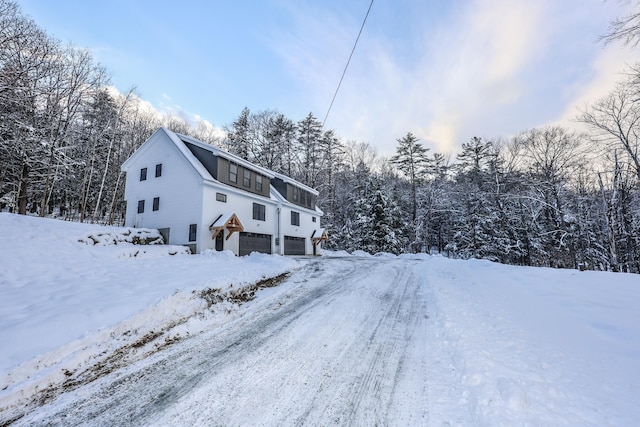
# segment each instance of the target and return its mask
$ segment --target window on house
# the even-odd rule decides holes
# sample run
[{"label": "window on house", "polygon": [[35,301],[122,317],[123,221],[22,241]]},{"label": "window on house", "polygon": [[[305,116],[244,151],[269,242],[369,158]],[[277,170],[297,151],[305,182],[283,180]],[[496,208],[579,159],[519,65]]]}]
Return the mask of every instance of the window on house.
[{"label": "window on house", "polygon": [[297,212],[293,212],[292,210],[291,215],[291,225],[298,226],[300,225],[300,214]]},{"label": "window on house", "polygon": [[218,193],[220,192],[216,193],[216,199],[217,201],[226,203],[227,199],[227,195],[222,193]]},{"label": "window on house", "polygon": [[147,179],[147,168],[142,168],[140,171],[140,181],[143,181]]},{"label": "window on house", "polygon": [[190,242],[198,240],[197,239],[197,224],[190,224],[189,229],[189,240]]},{"label": "window on house", "polygon": [[160,177],[162,174],[162,164],[157,164],[155,168],[155,177]]},{"label": "window on house", "polygon": [[264,221],[265,221],[265,205],[257,204],[258,203],[253,203],[253,219]]},{"label": "window on house", "polygon": [[159,197],[155,197],[153,200],[153,206],[152,210],[154,211],[158,211],[159,209]]},{"label": "window on house", "polygon": [[305,199],[306,193],[305,191],[301,191],[300,200],[300,202],[303,206],[305,203]]},{"label": "window on house", "polygon": [[263,188],[262,183],[262,176],[260,175],[256,175],[255,180],[255,189],[260,192],[262,192]]},{"label": "window on house", "polygon": [[314,222],[316,222],[316,217],[312,217],[312,222],[316,223]]},{"label": "window on house", "polygon": [[229,176],[229,181],[232,182],[237,183],[237,166],[236,164],[230,163]]},{"label": "window on house", "polygon": [[145,201],[146,200],[139,200],[138,203],[137,213],[144,213]]},{"label": "window on house", "polygon": [[244,170],[243,175],[243,185],[246,187],[250,187],[251,185],[251,172],[248,170]]},{"label": "window on house", "polygon": [[297,188],[293,188],[293,201],[296,202],[298,201],[298,190]]}]

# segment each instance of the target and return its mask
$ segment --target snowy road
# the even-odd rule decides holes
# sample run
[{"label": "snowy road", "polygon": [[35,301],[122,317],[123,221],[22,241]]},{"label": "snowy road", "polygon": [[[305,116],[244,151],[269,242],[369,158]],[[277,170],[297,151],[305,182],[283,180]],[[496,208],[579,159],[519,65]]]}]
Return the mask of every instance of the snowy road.
[{"label": "snowy road", "polygon": [[427,423],[427,354],[428,302],[421,282],[413,273],[417,261],[379,258],[348,259],[326,258],[311,261],[292,276],[282,290],[249,304],[239,317],[212,331],[187,340],[148,359],[66,394],[17,421],[16,425],[321,425],[423,425]]}]

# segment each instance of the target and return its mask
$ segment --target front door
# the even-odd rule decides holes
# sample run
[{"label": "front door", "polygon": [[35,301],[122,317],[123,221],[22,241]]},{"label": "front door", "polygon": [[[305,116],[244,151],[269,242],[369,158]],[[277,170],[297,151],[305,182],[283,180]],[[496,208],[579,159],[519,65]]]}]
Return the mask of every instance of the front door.
[{"label": "front door", "polygon": [[222,251],[224,248],[224,230],[221,230],[216,237],[215,242],[215,250],[218,251]]}]

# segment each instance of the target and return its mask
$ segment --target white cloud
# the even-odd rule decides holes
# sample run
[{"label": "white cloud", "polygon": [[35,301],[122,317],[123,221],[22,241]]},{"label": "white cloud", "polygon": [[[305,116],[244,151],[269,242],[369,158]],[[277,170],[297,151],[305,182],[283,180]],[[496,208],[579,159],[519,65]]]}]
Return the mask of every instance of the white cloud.
[{"label": "white cloud", "polygon": [[[473,125],[485,120],[499,108],[507,106],[517,101],[525,90],[526,83],[521,76],[521,71],[539,54],[546,42],[536,30],[543,23],[543,2],[516,1],[506,2],[494,0],[481,0],[469,4],[464,14],[454,25],[451,32],[435,42],[441,47],[435,50],[436,56],[421,64],[421,71],[427,73],[432,80],[442,82],[433,92],[437,97],[427,124],[425,138],[433,142],[439,151],[450,152],[473,135]],[[458,34],[454,46],[449,46],[444,37],[450,37],[451,33]]]},{"label": "white cloud", "polygon": [[343,91],[329,124],[336,127],[340,133],[349,132],[356,139],[366,139],[386,153],[394,152],[396,139],[411,131],[437,151],[448,152],[456,150],[460,143],[471,137],[472,127],[498,107],[506,106],[517,101],[527,83],[518,74],[540,51],[545,41],[535,36],[537,27],[542,24],[543,10],[541,4],[533,5],[528,1],[514,1],[506,3],[495,0],[484,0],[470,3],[462,15],[436,32],[426,27],[423,37],[426,41],[417,60],[408,67],[402,67],[394,56],[393,47],[379,40],[356,54],[365,57],[356,77],[351,75]]},{"label": "white cloud", "polygon": [[[376,4],[372,12],[374,21],[366,27],[328,120],[327,127],[335,129],[344,139],[370,142],[382,155],[395,152],[397,139],[411,131],[435,151],[452,153],[473,136],[492,137],[505,136],[552,121],[554,116],[574,117],[576,104],[606,93],[617,79],[624,62],[630,58],[629,50],[621,51],[617,45],[604,49],[595,42],[612,17],[622,13],[617,4],[568,0],[559,3],[554,0],[470,0],[457,4],[432,25],[424,25],[424,13],[441,13],[431,5],[406,22],[414,39],[408,40],[398,36],[383,17],[375,17]],[[299,8],[294,15],[299,27],[290,34],[279,33],[275,40],[278,52],[296,80],[303,85],[305,98],[322,120],[359,27],[359,22],[338,19],[332,11],[307,13]]]}]

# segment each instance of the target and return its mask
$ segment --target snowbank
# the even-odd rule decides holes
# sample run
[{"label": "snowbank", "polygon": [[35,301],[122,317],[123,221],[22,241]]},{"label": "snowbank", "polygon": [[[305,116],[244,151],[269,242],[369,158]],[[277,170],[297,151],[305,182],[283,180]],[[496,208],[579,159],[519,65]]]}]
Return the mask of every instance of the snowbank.
[{"label": "snowbank", "polygon": [[133,241],[157,241],[157,232],[77,223],[0,213],[0,308],[0,342],[4,343],[0,355],[0,389],[4,388],[7,394],[19,387],[26,396],[32,388],[63,380],[72,373],[81,371],[101,357],[106,357],[122,347],[132,346],[136,351],[123,356],[139,358],[144,356],[146,341],[153,341],[153,346],[145,351],[155,351],[159,343],[175,340],[210,324],[219,314],[232,311],[237,305],[222,301],[213,308],[200,296],[203,290],[213,290],[223,296],[231,290],[237,290],[266,278],[280,275],[297,267],[297,262],[291,258],[259,254],[239,258],[228,252],[207,252],[200,255],[188,255],[184,247],[155,244],[134,246]]},{"label": "snowbank", "polygon": [[457,419],[461,425],[609,425],[613,426],[636,425],[640,417],[638,398],[640,390],[640,281],[639,275],[510,266],[479,260],[453,260],[441,257],[431,257],[418,270],[429,285],[430,301],[429,316],[433,326],[427,331],[430,359],[428,376],[433,379],[430,400],[431,425],[437,425]]}]

